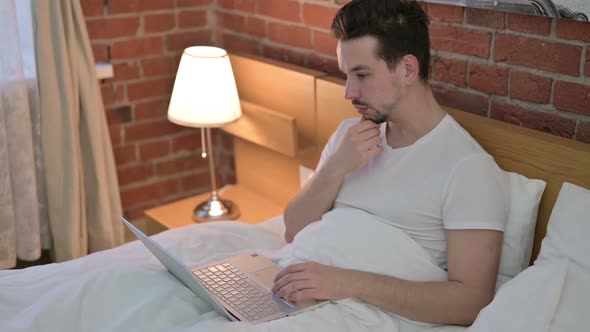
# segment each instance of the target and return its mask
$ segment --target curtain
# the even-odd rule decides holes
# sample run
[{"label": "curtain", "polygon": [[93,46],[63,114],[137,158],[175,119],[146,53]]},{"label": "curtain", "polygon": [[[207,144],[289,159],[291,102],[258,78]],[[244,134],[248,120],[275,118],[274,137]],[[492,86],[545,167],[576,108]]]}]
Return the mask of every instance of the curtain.
[{"label": "curtain", "polygon": [[24,260],[35,260],[40,257],[42,248],[47,249],[51,244],[45,187],[45,181],[40,144],[40,127],[37,82],[30,2],[19,0],[2,0],[0,4],[0,39],[2,43],[0,50],[0,268],[10,268],[15,266],[18,258]]},{"label": "curtain", "polygon": [[79,0],[32,0],[35,46],[37,51],[36,64],[38,77],[41,137],[44,169],[45,169],[50,226],[55,257],[58,262],[80,257],[88,253],[110,248],[123,243],[123,225],[119,219],[122,213],[114,159],[103,104],[95,71],[95,65]]}]

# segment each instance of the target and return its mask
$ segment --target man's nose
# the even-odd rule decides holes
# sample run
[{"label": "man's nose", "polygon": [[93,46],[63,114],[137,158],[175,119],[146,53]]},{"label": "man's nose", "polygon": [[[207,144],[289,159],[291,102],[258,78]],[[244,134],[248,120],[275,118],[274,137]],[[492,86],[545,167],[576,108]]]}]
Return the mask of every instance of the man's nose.
[{"label": "man's nose", "polygon": [[358,90],[354,83],[350,82],[350,80],[347,80],[345,88],[345,99],[349,100],[358,99],[359,99]]}]

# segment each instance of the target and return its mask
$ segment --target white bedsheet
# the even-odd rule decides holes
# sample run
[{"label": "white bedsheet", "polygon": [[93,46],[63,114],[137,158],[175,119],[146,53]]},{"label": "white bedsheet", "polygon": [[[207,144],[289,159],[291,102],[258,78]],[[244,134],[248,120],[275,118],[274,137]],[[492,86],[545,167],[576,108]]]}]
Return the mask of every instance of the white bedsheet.
[{"label": "white bedsheet", "polygon": [[[0,331],[58,331],[62,332],[97,331],[318,331],[414,331],[442,332],[463,331],[462,327],[429,327],[399,319],[353,299],[348,299],[291,317],[255,326],[238,322],[231,322],[214,312],[209,305],[196,296],[173,277],[164,268],[141,243],[135,241],[119,247],[60,264],[54,264],[13,271],[0,271]],[[278,217],[256,226],[235,222],[217,222],[189,226],[164,232],[155,236],[156,241],[176,255],[189,266],[196,266],[242,252],[255,249],[271,257],[280,256],[284,243],[282,239],[283,229],[282,218]]]}]

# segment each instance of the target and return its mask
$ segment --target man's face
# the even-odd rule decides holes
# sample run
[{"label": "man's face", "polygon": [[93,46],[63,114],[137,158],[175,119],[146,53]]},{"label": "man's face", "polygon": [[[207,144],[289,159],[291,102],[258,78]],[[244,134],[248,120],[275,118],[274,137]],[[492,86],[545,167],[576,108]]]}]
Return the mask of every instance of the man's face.
[{"label": "man's face", "polygon": [[376,38],[369,36],[338,42],[337,52],[339,67],[347,76],[345,98],[351,101],[360,114],[377,123],[382,123],[388,120],[390,115],[395,109],[404,92],[401,82],[401,68],[400,63],[391,71],[386,62],[376,56],[378,42]]}]

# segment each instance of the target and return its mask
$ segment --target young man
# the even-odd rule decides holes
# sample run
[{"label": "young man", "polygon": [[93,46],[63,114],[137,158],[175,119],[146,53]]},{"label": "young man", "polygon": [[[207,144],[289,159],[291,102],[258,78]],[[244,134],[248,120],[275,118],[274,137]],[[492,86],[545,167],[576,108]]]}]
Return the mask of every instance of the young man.
[{"label": "young man", "polygon": [[490,156],[437,103],[427,82],[429,57],[428,17],[418,3],[408,0],[354,0],[341,8],[333,21],[332,30],[338,39],[337,52],[340,69],[347,75],[345,96],[358,110],[361,119],[345,120],[325,148],[315,175],[285,210],[286,240],[290,243],[298,232],[328,211],[342,207],[354,207],[376,215],[404,231],[429,252],[438,263],[448,271],[448,282],[417,282],[364,272],[331,267],[312,262],[291,265],[276,276],[274,291],[291,301],[337,299],[356,297],[368,303],[414,320],[438,324],[470,325],[480,311],[493,297],[507,211],[507,190],[501,171]]}]

